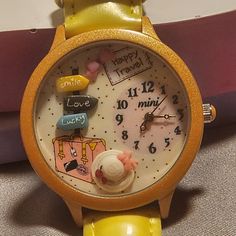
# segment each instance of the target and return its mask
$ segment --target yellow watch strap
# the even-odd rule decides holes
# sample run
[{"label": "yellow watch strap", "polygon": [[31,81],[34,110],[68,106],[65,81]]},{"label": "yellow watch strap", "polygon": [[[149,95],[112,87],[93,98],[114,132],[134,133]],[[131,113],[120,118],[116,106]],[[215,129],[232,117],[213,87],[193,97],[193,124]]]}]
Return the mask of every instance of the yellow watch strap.
[{"label": "yellow watch strap", "polygon": [[65,0],[60,2],[59,0],[60,4],[57,4],[64,8],[66,38],[69,38],[84,32],[98,29],[115,28],[125,29],[137,31],[141,31],[141,19],[143,14],[142,5],[143,0],[118,0],[114,1],[96,0]]},{"label": "yellow watch strap", "polygon": [[159,214],[157,208],[151,205],[140,208],[123,212],[108,213],[102,212],[89,211],[85,217],[84,223],[83,236],[144,236],[161,236],[161,222]]}]

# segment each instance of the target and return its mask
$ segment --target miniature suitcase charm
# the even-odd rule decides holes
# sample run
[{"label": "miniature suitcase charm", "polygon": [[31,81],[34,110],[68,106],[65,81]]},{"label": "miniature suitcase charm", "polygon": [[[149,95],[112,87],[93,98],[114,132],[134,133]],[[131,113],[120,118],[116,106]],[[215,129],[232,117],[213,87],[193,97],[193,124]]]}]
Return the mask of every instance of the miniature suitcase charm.
[{"label": "miniature suitcase charm", "polygon": [[[63,136],[55,139],[53,141],[55,157],[55,162],[56,170],[62,173],[82,180],[88,182],[92,183],[91,168],[92,163],[97,155],[105,151],[106,147],[105,141],[103,139],[95,138],[85,138],[77,137],[73,138],[70,136]],[[77,156],[73,154],[76,152]]]}]

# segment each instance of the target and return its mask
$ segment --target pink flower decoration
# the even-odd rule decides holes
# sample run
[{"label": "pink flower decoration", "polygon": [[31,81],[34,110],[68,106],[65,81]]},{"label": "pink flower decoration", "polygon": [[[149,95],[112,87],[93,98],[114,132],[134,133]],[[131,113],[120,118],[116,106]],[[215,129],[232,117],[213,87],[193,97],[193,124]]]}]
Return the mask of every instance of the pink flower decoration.
[{"label": "pink flower decoration", "polygon": [[101,71],[102,65],[114,57],[114,54],[108,49],[103,49],[99,54],[98,59],[90,62],[87,64],[86,69],[85,75],[91,82],[95,82],[97,78],[100,71]]},{"label": "pink flower decoration", "polygon": [[138,164],[138,161],[133,158],[132,153],[131,151],[124,151],[123,153],[118,155],[117,158],[123,163],[124,167],[125,170],[129,172],[130,171],[135,170]]},{"label": "pink flower decoration", "polygon": [[99,61],[102,65],[103,64],[110,60],[114,57],[114,53],[110,50],[107,48],[106,48],[102,50],[99,55]]},{"label": "pink flower decoration", "polygon": [[101,68],[101,64],[96,61],[92,61],[88,63],[86,67],[85,77],[86,75],[88,78],[89,79],[93,82],[97,79],[98,73],[100,72]]},{"label": "pink flower decoration", "polygon": [[88,70],[93,73],[94,72],[100,71],[101,65],[101,64],[96,61],[92,61],[88,63],[87,66],[87,70]]}]

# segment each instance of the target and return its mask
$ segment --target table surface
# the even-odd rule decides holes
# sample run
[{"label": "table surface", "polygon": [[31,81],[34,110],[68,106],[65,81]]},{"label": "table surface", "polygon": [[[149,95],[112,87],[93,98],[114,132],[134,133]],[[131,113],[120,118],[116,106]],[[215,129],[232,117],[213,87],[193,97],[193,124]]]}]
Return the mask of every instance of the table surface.
[{"label": "table surface", "polygon": [[[204,138],[201,149],[190,170],[178,187],[175,193],[172,204],[171,211],[169,218],[163,222],[163,236],[236,236],[236,133],[236,125],[231,126],[207,129]],[[63,201],[54,193],[43,184],[33,171],[28,162],[22,162],[18,163],[10,164],[0,166],[0,184],[1,188],[0,197],[0,236],[10,236],[21,235],[25,236],[50,235],[64,236],[71,235],[82,236],[82,231],[76,227]]]}]

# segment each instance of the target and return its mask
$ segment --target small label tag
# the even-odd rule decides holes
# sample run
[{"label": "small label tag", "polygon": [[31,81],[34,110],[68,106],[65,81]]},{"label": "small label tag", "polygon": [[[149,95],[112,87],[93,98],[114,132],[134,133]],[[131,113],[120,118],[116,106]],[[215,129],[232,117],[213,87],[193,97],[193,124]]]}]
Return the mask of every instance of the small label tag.
[{"label": "small label tag", "polygon": [[68,76],[62,77],[58,79],[57,79],[56,83],[57,91],[60,92],[67,92],[78,91],[86,89],[89,83],[89,80],[85,77],[81,75],[71,75],[73,76]]},{"label": "small label tag", "polygon": [[86,128],[88,127],[88,118],[86,113],[77,113],[79,114],[66,115],[62,116],[57,123],[57,127],[60,129],[65,130],[70,130]]},{"label": "small label tag", "polygon": [[68,96],[65,98],[64,99],[64,108],[65,110],[71,112],[69,111],[76,112],[76,113],[79,112],[85,111],[84,112],[92,109],[97,105],[98,101],[99,100],[91,96],[87,95],[71,95],[73,96]]},{"label": "small label tag", "polygon": [[152,63],[150,59],[150,57],[148,53],[141,50],[127,47],[115,52],[114,53],[115,57],[108,62],[104,64],[104,68],[109,79],[111,84],[114,86],[114,85],[123,81],[127,79],[143,72],[151,68],[152,68]]}]

